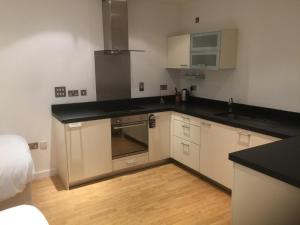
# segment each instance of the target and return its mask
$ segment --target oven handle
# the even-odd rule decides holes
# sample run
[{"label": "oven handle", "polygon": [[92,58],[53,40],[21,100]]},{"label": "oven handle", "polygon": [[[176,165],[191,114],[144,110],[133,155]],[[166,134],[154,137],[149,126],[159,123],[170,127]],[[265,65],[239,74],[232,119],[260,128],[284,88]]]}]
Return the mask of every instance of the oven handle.
[{"label": "oven handle", "polygon": [[139,122],[137,123],[131,123],[127,125],[127,124],[120,126],[113,126],[114,131],[115,130],[119,130],[120,129],[134,127],[138,126],[142,126],[147,125],[146,122]]}]

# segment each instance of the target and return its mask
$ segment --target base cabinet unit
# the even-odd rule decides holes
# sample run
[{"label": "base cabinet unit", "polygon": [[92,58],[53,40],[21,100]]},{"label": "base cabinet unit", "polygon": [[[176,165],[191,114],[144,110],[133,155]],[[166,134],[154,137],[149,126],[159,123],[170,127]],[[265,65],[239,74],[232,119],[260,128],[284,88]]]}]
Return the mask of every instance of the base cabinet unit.
[{"label": "base cabinet unit", "polygon": [[144,154],[135,155],[122,158],[116,159],[113,160],[113,171],[116,171],[130,168],[131,167],[137,166],[145,164],[149,162],[149,158],[148,153],[142,153]]},{"label": "base cabinet unit", "polygon": [[173,150],[173,158],[179,162],[197,171],[199,171],[199,166],[200,150],[200,146],[175,136],[173,138],[173,146],[172,144]]},{"label": "base cabinet unit", "polygon": [[274,178],[236,163],[234,165],[234,184],[232,194],[232,225],[270,225],[277,224],[300,225],[300,220],[299,212],[300,204],[300,189],[296,187]]},{"label": "base cabinet unit", "polygon": [[200,173],[214,180],[228,188],[232,188],[232,162],[228,158],[228,154],[235,151],[237,135],[236,129],[234,128],[211,122],[207,121],[204,121],[201,123],[202,127],[202,134],[200,164]]},{"label": "base cabinet unit", "polygon": [[200,169],[200,173],[216,181],[226,187],[232,190],[233,182],[233,164],[228,158],[230,153],[237,151],[246,149],[273,142],[280,139],[272,137],[265,135],[256,133],[212,122],[206,121],[201,121],[201,142]]},{"label": "base cabinet unit", "polygon": [[155,127],[153,128],[149,128],[149,162],[153,162],[170,158],[170,136],[171,116],[171,112],[162,112],[158,113],[153,114],[155,118],[156,122]]},{"label": "base cabinet unit", "polygon": [[177,161],[195,170],[195,171],[199,171],[200,157],[201,136],[200,119],[182,114],[177,113],[173,113],[172,117],[171,132],[171,157]]},{"label": "base cabinet unit", "polygon": [[63,124],[54,119],[53,123],[54,127],[54,143],[59,159],[58,172],[62,180],[68,189],[71,186],[101,175],[112,172],[112,163],[111,140],[111,126],[110,119],[99,120],[86,122]]},{"label": "base cabinet unit", "polygon": [[203,175],[232,190],[233,182],[233,164],[229,159],[229,154],[233,152],[261,145],[273,142],[280,139],[273,137],[221,124],[177,113],[173,113],[171,123],[171,157],[177,161],[199,172]]}]

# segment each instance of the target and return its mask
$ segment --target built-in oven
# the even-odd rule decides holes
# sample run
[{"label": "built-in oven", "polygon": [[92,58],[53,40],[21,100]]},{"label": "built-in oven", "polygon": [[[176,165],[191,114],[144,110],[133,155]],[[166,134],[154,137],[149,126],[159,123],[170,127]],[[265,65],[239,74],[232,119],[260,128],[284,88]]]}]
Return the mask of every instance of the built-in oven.
[{"label": "built-in oven", "polygon": [[124,157],[148,152],[148,114],[141,114],[143,115],[138,115],[115,118],[111,119],[111,124],[112,151],[112,155],[113,159],[121,158]]}]

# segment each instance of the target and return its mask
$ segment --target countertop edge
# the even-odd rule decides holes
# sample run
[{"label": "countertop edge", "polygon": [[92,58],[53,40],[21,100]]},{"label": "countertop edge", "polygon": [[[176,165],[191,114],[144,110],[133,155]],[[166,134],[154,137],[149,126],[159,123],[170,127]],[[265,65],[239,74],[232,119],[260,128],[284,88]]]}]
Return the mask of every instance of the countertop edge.
[{"label": "countertop edge", "polygon": [[296,187],[300,188],[300,182],[290,177],[274,171],[270,169],[263,167],[246,160],[240,158],[233,155],[235,153],[230,153],[229,156],[229,160],[233,161],[233,162],[241,165],[254,170],[262,173],[269,176],[286,183]]}]

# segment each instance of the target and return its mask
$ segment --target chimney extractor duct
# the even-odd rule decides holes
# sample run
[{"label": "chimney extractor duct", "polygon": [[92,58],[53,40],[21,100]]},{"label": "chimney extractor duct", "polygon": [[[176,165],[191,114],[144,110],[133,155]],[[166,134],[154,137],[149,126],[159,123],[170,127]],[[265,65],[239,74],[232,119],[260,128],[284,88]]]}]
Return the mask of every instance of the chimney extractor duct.
[{"label": "chimney extractor duct", "polygon": [[129,50],[128,35],[128,13],[127,0],[102,0],[103,27],[104,39],[104,52],[110,54],[118,54],[131,51],[141,51],[139,50]]}]

